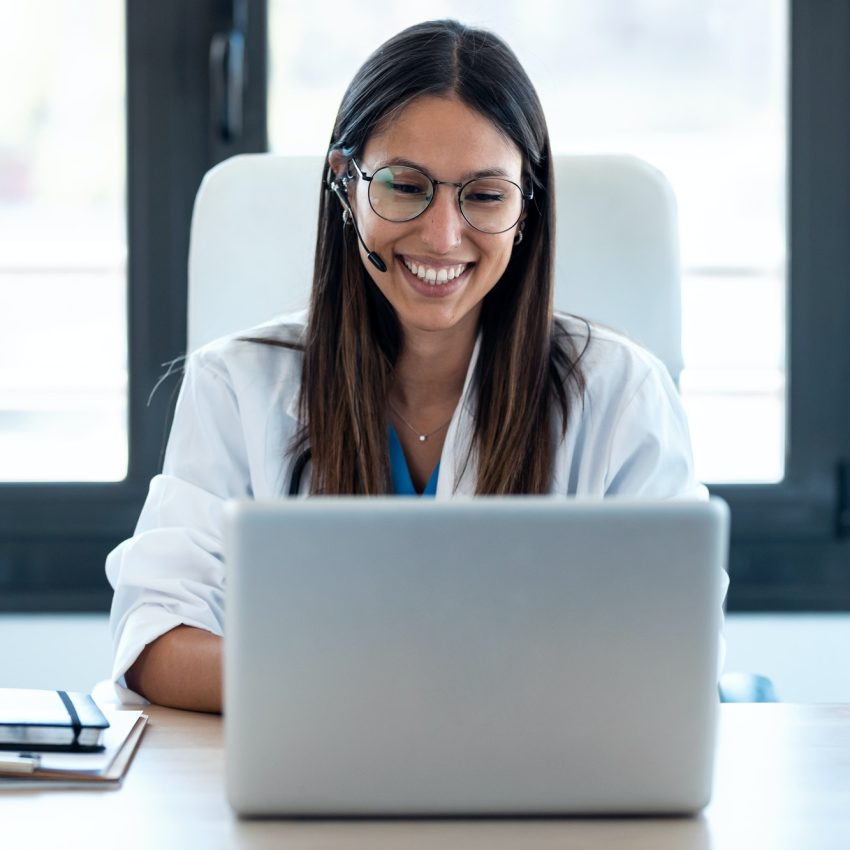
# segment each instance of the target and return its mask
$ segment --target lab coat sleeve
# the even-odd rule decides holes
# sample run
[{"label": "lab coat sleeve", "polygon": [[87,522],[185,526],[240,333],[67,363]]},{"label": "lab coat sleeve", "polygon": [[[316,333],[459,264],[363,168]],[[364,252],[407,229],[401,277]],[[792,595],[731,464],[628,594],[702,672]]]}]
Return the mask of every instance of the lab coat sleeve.
[{"label": "lab coat sleeve", "polygon": [[634,390],[621,401],[614,414],[606,465],[605,496],[630,496],[642,498],[708,498],[708,491],[695,478],[689,431],[685,414],[678,393],[664,366],[653,364]]},{"label": "lab coat sleeve", "polygon": [[224,574],[221,536],[223,503],[229,498],[251,496],[250,476],[237,400],[223,365],[201,351],[189,358],[176,407],[161,474],[153,478],[134,536],[117,547],[107,557],[106,574],[114,590],[110,621],[113,643],[113,677],[118,695],[125,701],[140,701],[139,696],[126,689],[124,675],[146,645],[182,623],[223,635]]},{"label": "lab coat sleeve", "polygon": [[[612,434],[609,453],[606,495],[631,496],[649,498],[685,498],[708,499],[708,490],[695,479],[690,437],[686,416],[677,390],[665,368],[659,366],[650,369],[633,394],[621,407]],[[727,572],[723,570],[718,583],[720,618],[717,676],[721,675],[725,662],[726,646],[723,631],[724,620],[723,611],[729,580]]]}]

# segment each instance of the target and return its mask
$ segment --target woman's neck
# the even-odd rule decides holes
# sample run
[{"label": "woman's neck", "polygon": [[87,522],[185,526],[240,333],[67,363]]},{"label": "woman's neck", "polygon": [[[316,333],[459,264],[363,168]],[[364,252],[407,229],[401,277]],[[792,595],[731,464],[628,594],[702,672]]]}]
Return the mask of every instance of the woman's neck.
[{"label": "woman's neck", "polygon": [[390,402],[408,412],[423,412],[448,406],[455,407],[462,393],[476,338],[476,324],[443,332],[433,332],[405,328],[403,349],[394,369],[394,380],[390,395]]}]

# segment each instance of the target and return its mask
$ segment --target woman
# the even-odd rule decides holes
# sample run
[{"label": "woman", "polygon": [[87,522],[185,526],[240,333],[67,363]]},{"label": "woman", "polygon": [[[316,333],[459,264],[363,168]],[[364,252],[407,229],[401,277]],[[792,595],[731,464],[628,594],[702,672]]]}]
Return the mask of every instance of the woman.
[{"label": "woman", "polygon": [[598,497],[620,494],[661,498],[702,494],[693,476],[686,422],[670,378],[656,359],[617,334],[553,312],[554,207],[552,161],[545,121],[534,87],[508,47],[494,35],[447,20],[414,26],[385,43],[360,69],[346,93],[334,126],[322,188],[313,288],[308,318],[284,317],[251,332],[207,345],[189,359],[161,476],[155,476],[134,537],[109,554],[107,573],[115,591],[112,613],[116,681],[158,703],[202,710],[220,711],[223,595],[220,530],[221,506],[227,497],[280,497],[289,492],[307,494],[559,494]]}]

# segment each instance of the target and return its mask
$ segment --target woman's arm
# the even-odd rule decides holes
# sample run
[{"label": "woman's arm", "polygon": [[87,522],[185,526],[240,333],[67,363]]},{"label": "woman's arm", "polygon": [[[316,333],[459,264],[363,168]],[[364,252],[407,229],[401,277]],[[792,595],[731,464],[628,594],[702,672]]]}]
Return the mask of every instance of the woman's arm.
[{"label": "woman's arm", "polygon": [[686,498],[708,499],[708,490],[696,480],[687,420],[680,397],[666,369],[658,360],[637,384],[619,403],[619,408],[612,418],[607,453],[604,495],[659,499]]},{"label": "woman's arm", "polygon": [[198,711],[220,713],[222,709],[222,661],[223,641],[221,637],[205,630],[181,625],[162,635],[146,647],[125,675],[127,686],[153,703],[169,707]]},{"label": "woman's arm", "polygon": [[129,688],[155,703],[194,710],[222,711],[221,641],[213,636],[223,634],[224,594],[224,567],[222,549],[223,504],[230,498],[247,497],[253,490],[244,435],[257,427],[242,421],[228,361],[220,346],[190,355],[179,396],[161,474],[154,476],[133,537],[123,542],[107,556],[106,574],[115,591],[110,618],[113,646],[113,679],[118,683],[125,677]]}]

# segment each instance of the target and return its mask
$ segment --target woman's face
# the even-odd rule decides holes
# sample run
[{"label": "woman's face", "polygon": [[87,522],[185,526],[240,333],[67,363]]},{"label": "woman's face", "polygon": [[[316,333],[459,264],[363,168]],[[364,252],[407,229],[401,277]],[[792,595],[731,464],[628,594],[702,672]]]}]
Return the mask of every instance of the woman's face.
[{"label": "woman's face", "polygon": [[[434,332],[476,328],[482,300],[500,278],[511,257],[517,226],[499,234],[483,233],[470,226],[459,212],[457,187],[439,185],[428,209],[415,219],[399,223],[387,221],[375,214],[368,201],[368,182],[357,178],[349,184],[348,196],[365,244],[385,261],[387,272],[380,272],[368,260],[361,244],[361,258],[372,279],[396,311],[403,329]],[[385,165],[403,160],[405,165],[414,165],[435,180],[462,183],[483,172],[497,173],[522,186],[522,157],[514,142],[502,135],[488,119],[454,98],[424,96],[415,100],[370,138],[357,164],[369,175]],[[336,151],[330,157],[331,168],[339,175],[346,163]],[[438,283],[428,282],[429,270],[435,271]],[[421,267],[425,266],[425,280],[421,279]],[[457,275],[443,284],[443,278]]]}]

